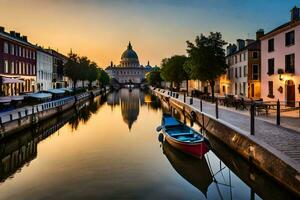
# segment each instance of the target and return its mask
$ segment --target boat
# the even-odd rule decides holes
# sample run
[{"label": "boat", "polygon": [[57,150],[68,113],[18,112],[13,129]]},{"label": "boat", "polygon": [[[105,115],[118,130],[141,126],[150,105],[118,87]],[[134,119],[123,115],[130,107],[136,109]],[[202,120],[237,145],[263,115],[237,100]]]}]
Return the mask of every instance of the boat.
[{"label": "boat", "polygon": [[198,189],[207,197],[207,193],[208,187],[212,184],[213,180],[213,178],[210,170],[206,160],[205,158],[201,159],[198,159],[188,155],[178,150],[171,146],[168,142],[164,141],[163,140],[162,145],[163,153],[169,161],[172,166],[177,172],[179,174],[186,180],[191,184]]},{"label": "boat", "polygon": [[169,144],[178,149],[186,153],[198,158],[202,158],[209,150],[208,143],[207,139],[202,135],[193,129],[182,123],[170,115],[168,114],[163,114],[162,121],[162,125],[158,127],[157,128],[157,132],[162,131],[164,138]]}]

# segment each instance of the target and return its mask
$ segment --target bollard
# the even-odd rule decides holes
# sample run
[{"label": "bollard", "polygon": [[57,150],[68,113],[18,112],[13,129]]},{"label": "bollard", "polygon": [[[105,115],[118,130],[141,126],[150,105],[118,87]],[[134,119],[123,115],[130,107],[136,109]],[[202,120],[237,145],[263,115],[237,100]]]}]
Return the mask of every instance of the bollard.
[{"label": "bollard", "polygon": [[186,101],[186,94],[184,92],[184,104]]},{"label": "bollard", "polygon": [[200,98],[200,110],[202,113],[202,98]]},{"label": "bollard", "polygon": [[280,102],[278,98],[277,105],[277,112],[276,125],[278,125],[279,127],[280,123]]},{"label": "bollard", "polygon": [[218,98],[215,98],[215,106],[216,118],[218,119],[219,118],[218,105]]},{"label": "bollard", "polygon": [[190,100],[190,105],[194,104],[193,103],[193,97],[191,97]]},{"label": "bollard", "polygon": [[255,121],[255,117],[254,119],[255,113],[255,103],[252,103],[250,109],[250,131],[251,135],[254,135],[255,133],[255,123],[254,125]]}]

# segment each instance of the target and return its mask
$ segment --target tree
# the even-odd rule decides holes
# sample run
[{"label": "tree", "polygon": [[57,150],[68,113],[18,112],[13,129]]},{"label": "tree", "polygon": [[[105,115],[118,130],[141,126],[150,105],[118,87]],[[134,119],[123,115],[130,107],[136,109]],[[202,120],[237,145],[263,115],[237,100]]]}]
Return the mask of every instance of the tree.
[{"label": "tree", "polygon": [[93,88],[92,87],[92,82],[96,80],[97,80],[98,74],[98,67],[96,63],[95,62],[91,62],[88,67],[87,70],[87,79],[85,79],[89,81],[89,89]]},{"label": "tree", "polygon": [[80,72],[79,79],[80,80],[82,81],[82,85],[84,88],[84,81],[87,80],[88,80],[89,72],[89,68],[91,61],[85,56],[81,57],[79,59]]},{"label": "tree", "polygon": [[68,56],[70,56],[69,57],[65,65],[64,66],[65,72],[67,77],[68,76],[73,82],[73,87],[75,91],[76,89],[76,84],[79,79],[80,81],[80,77],[81,71],[79,63],[79,59],[78,55],[71,52],[70,52]]},{"label": "tree", "polygon": [[99,84],[101,88],[106,88],[104,87],[110,83],[110,78],[108,74],[102,69],[98,68],[98,74],[97,72],[98,76],[97,79],[99,82]]},{"label": "tree", "polygon": [[186,61],[186,56],[182,55],[175,55],[170,58],[166,58],[162,60],[162,62],[161,67],[162,65],[161,71],[161,75],[164,80],[171,82],[171,90],[172,88],[172,83],[175,83],[175,85],[178,91],[181,82],[184,80],[188,80],[188,75],[185,70],[184,68],[184,64]]},{"label": "tree", "polygon": [[161,77],[161,73],[160,69],[153,69],[153,71],[149,71],[151,72],[147,73],[146,78],[147,82],[151,85],[156,87],[160,87],[161,85],[162,78]]},{"label": "tree", "polygon": [[187,41],[187,49],[188,57],[187,61],[185,65],[185,69],[189,75],[193,79],[197,79],[203,81],[209,81],[212,93],[212,98],[214,101],[214,93],[215,79],[226,72],[227,67],[225,59],[225,51],[222,47],[227,44],[222,38],[222,34],[219,32],[211,32],[208,37],[202,34],[195,39],[195,44],[191,43],[192,42]]}]

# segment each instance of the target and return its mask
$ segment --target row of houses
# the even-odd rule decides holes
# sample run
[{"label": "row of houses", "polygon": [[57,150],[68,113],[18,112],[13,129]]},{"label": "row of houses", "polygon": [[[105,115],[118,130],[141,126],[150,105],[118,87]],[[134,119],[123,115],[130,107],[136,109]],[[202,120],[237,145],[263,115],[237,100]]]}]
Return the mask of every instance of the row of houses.
[{"label": "row of houses", "polygon": [[[226,51],[226,62],[228,66],[227,72],[216,80],[215,92],[222,96],[231,95],[242,98],[247,98],[256,100],[261,99],[265,101],[275,101],[279,100],[294,105],[296,101],[300,101],[300,8],[294,7],[291,11],[291,19],[286,23],[265,34],[263,29],[259,29],[256,33],[256,39],[238,39],[236,44],[228,44]],[[208,83],[197,81],[189,81],[189,89],[197,89],[205,92],[209,91]]]},{"label": "row of houses", "polygon": [[37,45],[33,45],[28,41],[27,36],[23,36],[19,33],[14,31],[6,32],[4,27],[0,27],[0,96],[10,96],[39,91],[52,89],[55,88],[67,87],[68,85],[67,79],[64,75],[63,70],[63,65],[67,62],[67,57],[60,53],[52,49],[45,49]]}]

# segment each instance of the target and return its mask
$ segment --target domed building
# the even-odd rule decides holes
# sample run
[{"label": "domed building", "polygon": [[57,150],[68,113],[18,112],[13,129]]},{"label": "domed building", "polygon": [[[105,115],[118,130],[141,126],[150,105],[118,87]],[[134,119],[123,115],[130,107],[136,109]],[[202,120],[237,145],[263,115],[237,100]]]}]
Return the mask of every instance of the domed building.
[{"label": "domed building", "polygon": [[126,50],[125,50],[121,56],[121,60],[119,65],[114,65],[111,61],[111,65],[105,70],[113,80],[117,81],[120,85],[132,84],[136,84],[137,85],[142,83],[145,79],[145,74],[150,71],[151,71],[152,67],[148,63],[147,67],[140,65],[139,59],[137,53],[134,51],[132,46],[130,42],[129,43]]}]

